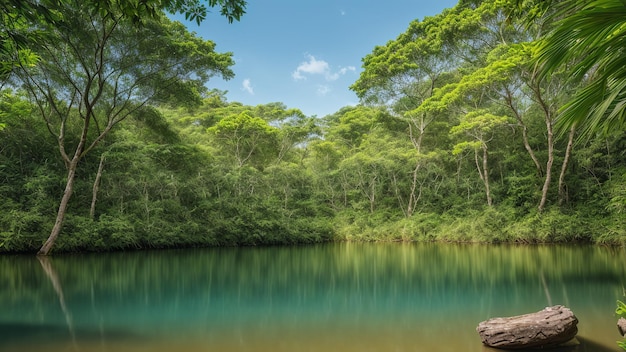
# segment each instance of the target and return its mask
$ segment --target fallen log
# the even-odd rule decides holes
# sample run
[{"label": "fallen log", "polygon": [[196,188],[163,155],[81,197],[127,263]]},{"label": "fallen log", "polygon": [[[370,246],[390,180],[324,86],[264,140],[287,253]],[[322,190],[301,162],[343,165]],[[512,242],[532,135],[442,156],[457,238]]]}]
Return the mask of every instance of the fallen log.
[{"label": "fallen log", "polygon": [[619,332],[624,337],[626,337],[626,319],[622,317],[622,318],[619,319],[617,323]]},{"label": "fallen log", "polygon": [[569,341],[575,337],[578,331],[577,326],[578,320],[571,310],[563,306],[557,305],[558,306],[548,307],[538,312],[510,317],[504,317],[494,318],[481,322],[476,329],[480,336],[483,344],[492,347],[506,349],[539,348],[554,347]]}]

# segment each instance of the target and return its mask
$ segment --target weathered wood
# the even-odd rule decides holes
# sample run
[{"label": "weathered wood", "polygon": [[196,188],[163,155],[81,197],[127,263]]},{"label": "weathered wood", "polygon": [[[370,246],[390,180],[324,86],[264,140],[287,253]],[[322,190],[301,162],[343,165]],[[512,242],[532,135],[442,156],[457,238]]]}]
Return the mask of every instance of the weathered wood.
[{"label": "weathered wood", "polygon": [[619,331],[622,336],[626,337],[626,319],[624,318],[620,318],[617,323]]},{"label": "weathered wood", "polygon": [[577,327],[578,320],[571,310],[563,306],[557,305],[558,306],[548,307],[541,311],[534,313],[510,317],[494,318],[481,322],[476,329],[480,336],[483,344],[492,347],[506,349],[537,348],[550,347],[557,346],[574,338],[578,332]]}]

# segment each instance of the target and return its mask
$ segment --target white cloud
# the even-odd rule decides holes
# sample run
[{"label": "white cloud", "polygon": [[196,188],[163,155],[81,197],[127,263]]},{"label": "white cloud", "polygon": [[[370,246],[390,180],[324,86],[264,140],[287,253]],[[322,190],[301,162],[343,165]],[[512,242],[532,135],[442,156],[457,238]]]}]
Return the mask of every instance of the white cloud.
[{"label": "white cloud", "polygon": [[302,74],[325,74],[330,71],[329,65],[326,61],[314,59],[316,58],[309,54],[309,60],[301,63],[292,74],[292,77],[296,80],[301,80],[307,77]]},{"label": "white cloud", "polygon": [[352,66],[347,66],[349,67],[341,68],[340,72],[342,73],[340,74],[345,74],[349,71],[355,72],[356,71],[356,67]]},{"label": "white cloud", "polygon": [[320,96],[324,96],[328,94],[331,90],[331,89],[329,86],[325,85],[318,85],[317,88],[317,95]]},{"label": "white cloud", "polygon": [[251,83],[250,79],[244,79],[242,83],[242,89],[252,95],[254,95],[254,90],[251,84]]},{"label": "white cloud", "polygon": [[334,81],[338,79],[349,72],[356,72],[356,68],[353,66],[343,67],[338,70],[333,72],[327,62],[323,60],[318,60],[310,54],[307,61],[301,63],[292,74],[293,79],[297,81],[300,80],[306,80],[308,75],[323,75],[326,81]]},{"label": "white cloud", "polygon": [[326,75],[326,79],[329,81],[333,81],[338,79],[340,76],[344,75],[349,71],[355,72],[356,68],[353,66],[350,66],[341,68],[336,72],[332,73],[328,72]]}]

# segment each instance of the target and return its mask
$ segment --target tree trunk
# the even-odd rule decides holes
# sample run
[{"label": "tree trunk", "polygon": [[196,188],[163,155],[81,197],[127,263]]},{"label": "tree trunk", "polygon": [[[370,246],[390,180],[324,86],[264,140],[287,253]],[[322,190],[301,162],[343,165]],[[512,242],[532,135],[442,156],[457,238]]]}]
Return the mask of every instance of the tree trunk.
[{"label": "tree trunk", "polygon": [[559,204],[562,205],[563,203],[568,201],[568,196],[567,191],[565,187],[565,176],[571,155],[573,147],[574,138],[575,132],[575,127],[573,126],[570,131],[568,138],[568,142],[565,153],[564,158],[559,177],[558,187],[559,193]]},{"label": "tree trunk", "polygon": [[480,336],[483,344],[491,347],[507,349],[537,348],[552,347],[565,343],[574,338],[578,332],[577,327],[578,320],[571,310],[565,307],[559,305],[551,307],[548,307],[541,311],[534,313],[511,317],[499,318],[494,318],[481,322],[476,329]]},{"label": "tree trunk", "polygon": [[400,191],[400,189],[396,173],[391,172],[390,175],[391,183],[393,188],[394,194],[395,194],[398,201],[399,206],[402,211],[404,216],[408,218],[409,216],[407,212],[407,207],[405,206],[405,202]]},{"label": "tree trunk", "polygon": [[39,251],[37,255],[44,256],[48,256],[55,242],[61,231],[68,204],[72,194],[74,185],[78,160],[74,159],[68,166],[68,172],[65,190],[59,206],[55,223],[48,238]]},{"label": "tree trunk", "polygon": [[[408,198],[408,202],[405,213],[407,217],[411,217],[413,214],[418,203],[419,199],[416,195],[417,183],[418,176],[422,165],[421,156],[421,148],[425,131],[425,123],[423,118],[421,118],[418,125],[418,121],[413,121],[409,123],[409,136],[412,143],[416,151],[416,164],[412,174],[412,180],[410,188],[410,193]],[[413,131],[414,126],[419,130],[419,134],[416,138]]]},{"label": "tree trunk", "polygon": [[405,213],[407,217],[411,217],[413,214],[418,200],[416,196],[417,180],[419,172],[421,165],[421,161],[418,159],[415,167],[412,173],[412,180],[410,188],[410,193],[408,198],[408,202]]},{"label": "tree trunk", "polygon": [[552,119],[548,116],[546,116],[547,136],[548,158],[546,165],[545,173],[545,177],[544,184],[542,188],[542,194],[540,202],[538,206],[539,213],[544,211],[547,200],[549,188],[551,181],[552,168],[554,160],[554,141]]},{"label": "tree trunk", "polygon": [[519,125],[521,127],[523,144],[528,153],[536,167],[538,176],[542,178],[543,172],[542,167],[533,150],[530,144],[528,136],[528,128],[524,122],[520,113],[517,108],[513,104],[512,99],[512,94],[507,88],[506,91],[505,100],[508,106],[511,110]]},{"label": "tree trunk", "polygon": [[483,148],[483,170],[485,189],[487,200],[488,206],[492,207],[492,199],[490,191],[490,183],[489,179],[488,162],[488,153],[486,145]]},{"label": "tree trunk", "polygon": [[376,186],[377,180],[376,182],[377,177],[375,176],[370,180],[369,191],[369,195],[368,195],[370,206],[370,212],[372,215],[375,211],[376,191]]},{"label": "tree trunk", "polygon": [[488,206],[492,207],[492,200],[490,192],[490,187],[488,171],[488,154],[487,149],[484,144],[482,148],[483,152],[482,163],[482,170],[481,165],[479,161],[478,154],[477,150],[474,151],[475,157],[475,161],[478,173],[480,178],[483,182],[485,188],[485,192]]},{"label": "tree trunk", "polygon": [[100,182],[103,170],[105,158],[105,154],[102,154],[100,160],[99,166],[97,172],[96,177],[94,181],[92,192],[92,198],[90,210],[90,220],[94,220],[95,215],[95,211]]}]

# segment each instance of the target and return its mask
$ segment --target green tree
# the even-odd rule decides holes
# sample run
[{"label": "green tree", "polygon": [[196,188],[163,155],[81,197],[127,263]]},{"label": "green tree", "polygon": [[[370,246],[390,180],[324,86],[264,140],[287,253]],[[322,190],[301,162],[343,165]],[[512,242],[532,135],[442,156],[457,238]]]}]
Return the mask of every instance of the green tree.
[{"label": "green tree", "polygon": [[[46,26],[57,26],[63,24],[62,15],[64,6],[71,5],[71,1],[49,0],[7,0],[0,3],[0,18],[3,24],[0,28],[0,85],[4,85],[6,77],[17,67],[37,64],[39,56],[30,49],[47,38]],[[119,2],[101,1],[87,1],[83,5],[88,6],[91,11],[104,13],[116,11],[137,25],[141,25],[160,16],[163,11],[183,14],[187,20],[195,21],[199,24],[207,18],[208,7],[219,7],[221,15],[227,18],[229,22],[238,21],[245,12],[246,0],[168,0],[161,1],[147,0],[128,0]]]},{"label": "green tree", "polygon": [[[439,84],[433,87],[432,92],[422,100],[411,99],[418,104],[404,114],[421,123],[412,130],[416,147],[422,145],[423,132],[432,121],[445,121],[443,116],[448,115],[449,124],[459,123],[449,117],[462,116],[474,110],[485,109],[486,103],[492,106],[505,106],[517,122],[522,142],[535,166],[538,178],[542,179],[541,194],[537,208],[542,212],[548,203],[550,191],[553,183],[554,168],[558,155],[559,136],[555,136],[554,125],[557,119],[558,106],[569,90],[559,73],[543,78],[538,75],[535,60],[537,40],[542,34],[545,18],[535,17],[536,23],[524,29],[517,18],[507,17],[504,9],[513,5],[505,0],[482,1],[474,6],[468,3],[461,3],[453,9],[430,20],[440,24],[433,30],[424,34],[417,33],[404,46],[409,48],[418,46],[423,37],[442,38],[443,49],[460,58],[438,65],[447,67],[447,73],[440,75]],[[565,177],[572,153],[575,129],[571,129],[558,178],[559,203],[567,199]],[[415,71],[410,69],[411,62],[407,56],[394,61],[400,68],[399,72],[410,75]],[[544,129],[539,128],[539,118],[543,120]],[[491,111],[494,115],[501,115],[502,111]],[[399,65],[396,61],[404,60],[405,65]],[[541,156],[545,155],[545,163],[542,165]],[[538,129],[529,130],[529,124]]]},{"label": "green tree", "polygon": [[[468,69],[479,64],[485,54],[486,47],[496,41],[501,30],[494,18],[498,11],[498,2],[462,2],[454,8],[446,10],[435,16],[413,21],[405,32],[382,47],[376,47],[373,52],[363,59],[364,70],[359,79],[351,87],[365,103],[374,103],[386,105],[393,112],[396,118],[406,122],[409,139],[415,151],[412,174],[406,204],[405,214],[410,217],[418,206],[422,193],[426,175],[433,176],[430,169],[437,170],[435,158],[440,158],[443,154],[439,150],[449,150],[447,132],[449,128],[441,127],[454,124],[455,114],[449,114],[444,108],[428,109],[424,107],[437,98],[434,94],[440,94],[448,84],[456,82]],[[452,102],[442,102],[447,107]],[[468,98],[466,93],[460,99]]]},{"label": "green tree", "polygon": [[242,167],[247,164],[251,164],[261,169],[268,157],[276,147],[276,139],[277,129],[269,125],[266,121],[259,117],[253,116],[250,111],[245,111],[238,114],[228,116],[220,121],[214,126],[207,129],[207,132],[215,136],[219,144],[219,148],[230,154],[236,161],[238,167]]},{"label": "green tree", "polygon": [[140,26],[134,25],[132,16],[125,13],[125,7],[112,7],[93,12],[94,3],[79,1],[61,2],[56,10],[62,18],[53,24],[47,23],[36,23],[48,32],[49,39],[40,43],[33,49],[40,59],[40,63],[33,67],[21,67],[16,73],[16,82],[22,84],[29,94],[51,134],[57,139],[59,151],[67,169],[67,181],[54,226],[48,239],[39,251],[43,256],[48,254],[60,232],[72,192],[79,161],[101,142],[114,127],[128,117],[140,114],[154,104],[165,102],[178,103],[199,103],[199,93],[211,76],[218,74],[229,79],[233,74],[228,67],[233,64],[231,54],[219,54],[214,51],[215,43],[197,38],[186,30],[182,24],[168,21],[163,15],[155,14],[154,19],[147,20]]},{"label": "green tree", "polygon": [[309,153],[305,160],[307,167],[311,171],[314,176],[314,184],[318,199],[324,204],[336,211],[346,206],[347,202],[346,194],[342,190],[338,168],[343,156],[343,146],[336,142],[322,139],[312,141],[308,147]]},{"label": "green tree", "polygon": [[473,151],[476,167],[480,178],[484,185],[486,198],[488,206],[492,206],[493,202],[489,177],[488,146],[494,135],[494,130],[506,124],[509,118],[502,116],[497,116],[483,110],[476,110],[467,114],[462,117],[459,125],[453,127],[450,132],[454,135],[464,135],[469,138],[462,141],[454,146],[453,153],[455,155],[461,154],[466,149]]}]

